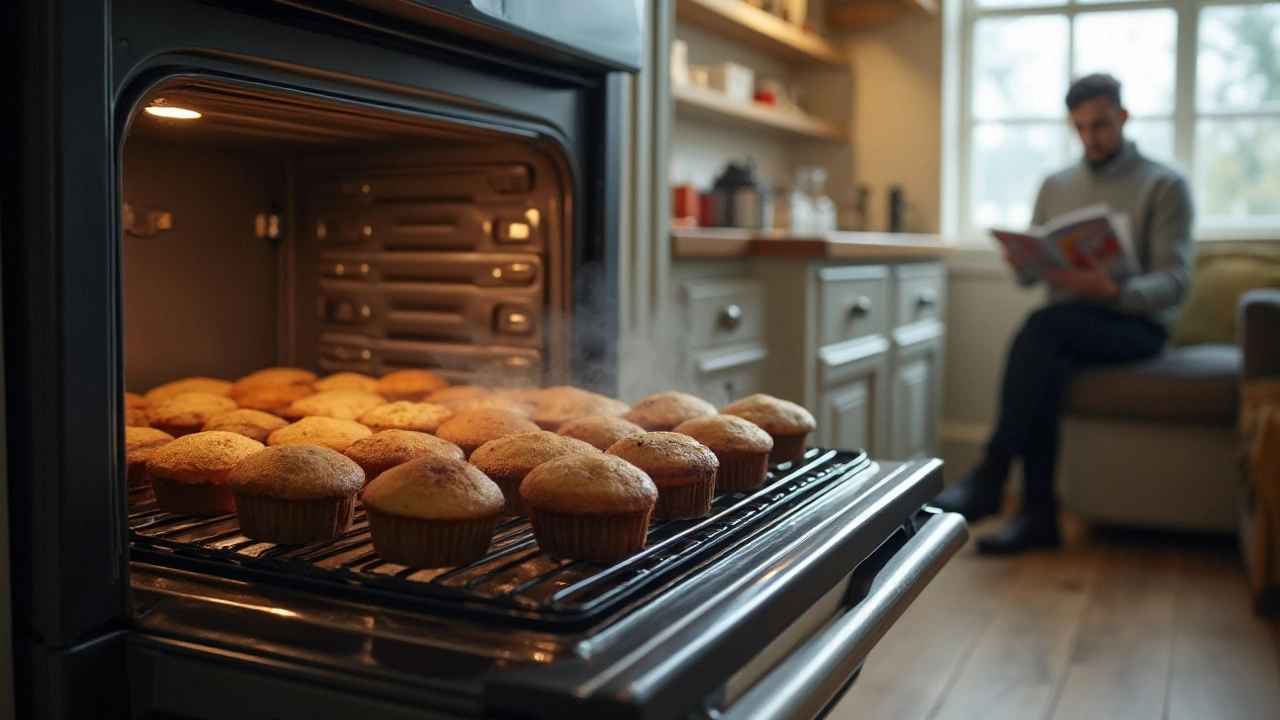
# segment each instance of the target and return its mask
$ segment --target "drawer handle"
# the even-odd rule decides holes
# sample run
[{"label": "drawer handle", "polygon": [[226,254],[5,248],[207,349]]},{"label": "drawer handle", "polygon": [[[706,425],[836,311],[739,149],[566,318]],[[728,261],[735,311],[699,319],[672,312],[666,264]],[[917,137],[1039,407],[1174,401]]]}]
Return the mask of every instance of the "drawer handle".
[{"label": "drawer handle", "polygon": [[721,328],[727,331],[732,331],[737,329],[741,325],[743,312],[740,306],[736,304],[730,304],[721,310],[718,319],[718,323]]},{"label": "drawer handle", "polygon": [[873,306],[872,299],[864,295],[846,299],[845,305],[847,312],[854,318],[859,318],[867,316],[870,313]]},{"label": "drawer handle", "polygon": [[917,305],[927,307],[936,305],[939,299],[937,291],[931,288],[928,288],[921,291],[918,295],[917,300]]}]

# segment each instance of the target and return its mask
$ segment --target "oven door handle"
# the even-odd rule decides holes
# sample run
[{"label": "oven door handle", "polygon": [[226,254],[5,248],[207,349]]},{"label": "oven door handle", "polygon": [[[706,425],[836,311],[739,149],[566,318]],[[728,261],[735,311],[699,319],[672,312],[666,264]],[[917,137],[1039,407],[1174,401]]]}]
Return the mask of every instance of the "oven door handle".
[{"label": "oven door handle", "polygon": [[822,717],[834,701],[838,700],[873,647],[968,538],[966,522],[959,514],[945,513],[933,516],[894,554],[876,575],[865,598],[819,632],[785,659],[741,698],[718,715],[723,720],[790,720]]}]

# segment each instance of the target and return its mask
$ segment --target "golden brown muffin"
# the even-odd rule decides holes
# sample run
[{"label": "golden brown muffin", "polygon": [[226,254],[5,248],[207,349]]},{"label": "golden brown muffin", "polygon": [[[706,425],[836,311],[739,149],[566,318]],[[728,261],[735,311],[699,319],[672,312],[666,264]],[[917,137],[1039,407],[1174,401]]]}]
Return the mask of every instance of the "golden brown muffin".
[{"label": "golden brown muffin", "polygon": [[343,452],[354,443],[371,435],[373,431],[358,422],[313,415],[271,433],[268,438],[267,445],[274,446],[303,444],[327,447],[338,452]]},{"label": "golden brown muffin", "polygon": [[148,487],[146,468],[147,462],[156,450],[175,440],[172,436],[162,431],[147,427],[126,427],[125,443],[127,466],[127,487],[130,492],[131,500],[145,499],[146,493],[142,492]]},{"label": "golden brown muffin", "polygon": [[623,416],[630,408],[626,403],[592,392],[569,386],[556,386],[540,391],[534,410],[528,417],[543,429],[554,431],[567,422],[585,417],[596,416]]},{"label": "golden brown muffin", "polygon": [[431,393],[449,386],[449,381],[443,377],[430,371],[417,369],[407,369],[390,373],[379,379],[375,392],[383,395],[392,401],[403,400],[421,402]]},{"label": "golden brown muffin", "polygon": [[197,433],[178,438],[154,451],[147,463],[147,476],[154,490],[158,507],[172,513],[204,517],[212,517],[235,512],[235,504],[226,480],[234,467],[247,457],[264,449],[263,444],[238,434],[220,431]]},{"label": "golden brown muffin", "polygon": [[719,467],[718,459],[712,451],[690,436],[670,432],[653,432],[622,439],[605,451],[627,461],[644,471],[658,488],[658,498],[653,517],[657,520],[677,519],[701,517],[708,513],[714,495],[716,475]]},{"label": "golden brown muffin", "polygon": [[352,444],[343,454],[359,464],[366,474],[366,482],[371,481],[385,471],[419,457],[433,455],[465,460],[462,449],[453,444],[426,433],[395,429],[388,429],[373,434]]},{"label": "golden brown muffin", "polygon": [[126,408],[125,413],[126,427],[150,427],[149,418],[146,410],[139,408]]},{"label": "golden brown muffin", "polygon": [[495,395],[477,396],[447,400],[441,402],[456,414],[482,409],[500,409],[509,411],[522,417],[527,417],[533,409],[533,406]]},{"label": "golden brown muffin", "polygon": [[249,409],[238,409],[212,416],[202,427],[202,431],[211,431],[218,430],[236,433],[260,442],[265,443],[272,432],[287,426],[288,422],[274,415],[261,411]]},{"label": "golden brown muffin", "polygon": [[303,398],[316,394],[314,387],[308,384],[287,384],[283,385],[266,385],[247,388],[232,397],[241,408],[263,411],[277,415],[281,415],[295,402]]},{"label": "golden brown muffin", "polygon": [[537,467],[526,476],[520,488],[522,500],[529,510],[532,528],[539,548],[556,557],[608,562],[621,559],[640,551],[645,545],[649,520],[660,492],[645,472],[618,457],[604,453],[581,453],[552,460]]},{"label": "golden brown muffin", "polygon": [[144,409],[149,406],[149,402],[142,396],[136,393],[126,392],[124,397],[126,409]]},{"label": "golden brown muffin", "polygon": [[586,442],[603,451],[625,437],[642,434],[646,432],[643,428],[621,417],[613,416],[592,416],[571,421],[563,425],[557,430],[557,434]]},{"label": "golden brown muffin", "polygon": [[375,551],[386,561],[411,567],[441,567],[461,565],[480,559],[487,553],[503,504],[503,497],[499,488],[480,471],[463,461],[439,456],[425,456],[387,470],[365,487],[363,498]]},{"label": "golden brown muffin", "polygon": [[817,426],[813,416],[803,406],[765,394],[754,394],[725,406],[722,410],[723,414],[741,417],[759,426],[773,438],[774,446],[769,459],[771,465],[800,459],[805,453],[808,435]]},{"label": "golden brown muffin", "polygon": [[149,404],[154,405],[165,399],[181,394],[194,393],[205,393],[219,395],[228,395],[233,383],[223,380],[204,377],[191,377],[170,382],[152,389],[145,394],[144,398]]},{"label": "golden brown muffin", "polygon": [[306,417],[319,416],[352,421],[371,409],[386,404],[386,400],[379,394],[353,391],[325,391],[304,397],[294,402],[280,414],[288,420],[296,420]]},{"label": "golden brown muffin", "polygon": [[175,437],[199,432],[207,420],[216,415],[236,409],[235,401],[226,396],[207,393],[186,393],[169,397],[154,404],[146,411],[150,426],[168,433]]},{"label": "golden brown muffin", "polygon": [[468,457],[483,444],[493,439],[535,431],[539,429],[537,425],[511,412],[497,409],[484,409],[456,415],[440,426],[436,433],[438,437],[461,447]]},{"label": "golden brown muffin", "polygon": [[688,435],[710,449],[716,456],[720,464],[716,479],[716,487],[722,490],[744,490],[759,486],[767,476],[769,455],[773,448],[773,438],[758,426],[740,417],[728,415],[715,415],[687,421],[676,427],[673,432]]},{"label": "golden brown muffin", "polygon": [[456,385],[433,391],[425,398],[425,402],[436,403],[442,403],[466,398],[491,396],[495,393],[485,388],[472,385]]},{"label": "golden brown muffin", "polygon": [[334,538],[347,531],[351,525],[356,499],[365,479],[364,472],[355,462],[328,448],[310,445],[288,445],[267,448],[244,459],[230,473],[227,481],[234,498],[241,532],[250,539],[281,544],[298,544]]},{"label": "golden brown muffin", "polygon": [[312,386],[317,379],[315,372],[295,367],[272,367],[259,370],[237,379],[233,385],[229,394],[238,400],[240,395],[248,391],[265,387],[299,385]]},{"label": "golden brown muffin", "polygon": [[320,392],[344,391],[363,392],[368,392],[372,393],[377,385],[377,379],[360,373],[343,371],[335,373],[314,382],[315,391]]},{"label": "golden brown muffin", "polygon": [[535,387],[526,387],[504,387],[492,388],[491,392],[496,395],[521,403],[536,406],[542,395],[543,389]]},{"label": "golden brown muffin", "polygon": [[717,414],[714,405],[697,397],[684,393],[669,391],[648,396],[636,403],[623,417],[651,431],[668,431],[683,422],[692,419]]},{"label": "golden brown muffin", "polygon": [[539,430],[500,438],[487,442],[472,453],[469,461],[501,487],[505,500],[504,515],[523,516],[529,514],[519,495],[519,488],[526,475],[539,465],[555,458],[586,452],[597,453],[598,449],[582,441]]},{"label": "golden brown muffin", "polygon": [[453,411],[441,404],[404,401],[397,401],[373,408],[359,416],[358,421],[375,431],[394,429],[407,430],[424,433],[434,433],[446,421],[454,415]]}]

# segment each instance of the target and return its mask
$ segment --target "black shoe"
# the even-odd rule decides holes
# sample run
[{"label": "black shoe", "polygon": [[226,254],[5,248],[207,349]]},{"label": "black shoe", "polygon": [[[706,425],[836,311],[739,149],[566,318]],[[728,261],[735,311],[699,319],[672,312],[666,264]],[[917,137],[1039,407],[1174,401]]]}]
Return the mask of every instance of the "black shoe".
[{"label": "black shoe", "polygon": [[1057,520],[1053,513],[1024,511],[1018,512],[1004,529],[996,533],[980,538],[977,543],[977,549],[980,554],[999,555],[1014,554],[1035,549],[1055,549],[1061,546]]},{"label": "black shoe", "polygon": [[947,512],[961,513],[970,523],[1000,512],[1003,481],[997,482],[981,474],[978,470],[973,470],[958,483],[942,491],[932,500],[932,504]]}]

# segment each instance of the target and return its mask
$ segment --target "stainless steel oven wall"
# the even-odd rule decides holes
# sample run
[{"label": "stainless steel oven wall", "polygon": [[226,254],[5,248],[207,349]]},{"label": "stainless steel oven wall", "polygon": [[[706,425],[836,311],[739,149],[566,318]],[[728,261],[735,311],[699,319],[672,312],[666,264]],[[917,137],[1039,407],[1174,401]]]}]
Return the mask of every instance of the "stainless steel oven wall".
[{"label": "stainless steel oven wall", "polygon": [[[510,128],[561,146],[572,173],[573,268],[599,267],[606,292],[589,298],[575,285],[573,304],[603,308],[589,337],[573,334],[573,364],[609,367],[616,327],[616,239],[620,168],[618,113],[621,81],[608,73],[625,66],[541,41],[509,22],[482,28],[461,15],[451,29],[423,26],[385,11],[344,3],[287,6],[283,3],[176,0],[51,0],[45,3],[5,3],[2,27],[12,106],[12,130],[0,138],[0,223],[6,392],[5,409],[19,714],[27,717],[120,716],[128,713],[122,643],[131,623],[125,519],[123,436],[124,365],[121,254],[121,150],[128,119],[147,90],[173,76],[209,77],[479,125]],[[420,0],[398,6],[457,8],[462,4],[444,0]],[[553,1],[563,13],[573,4]]]}]

